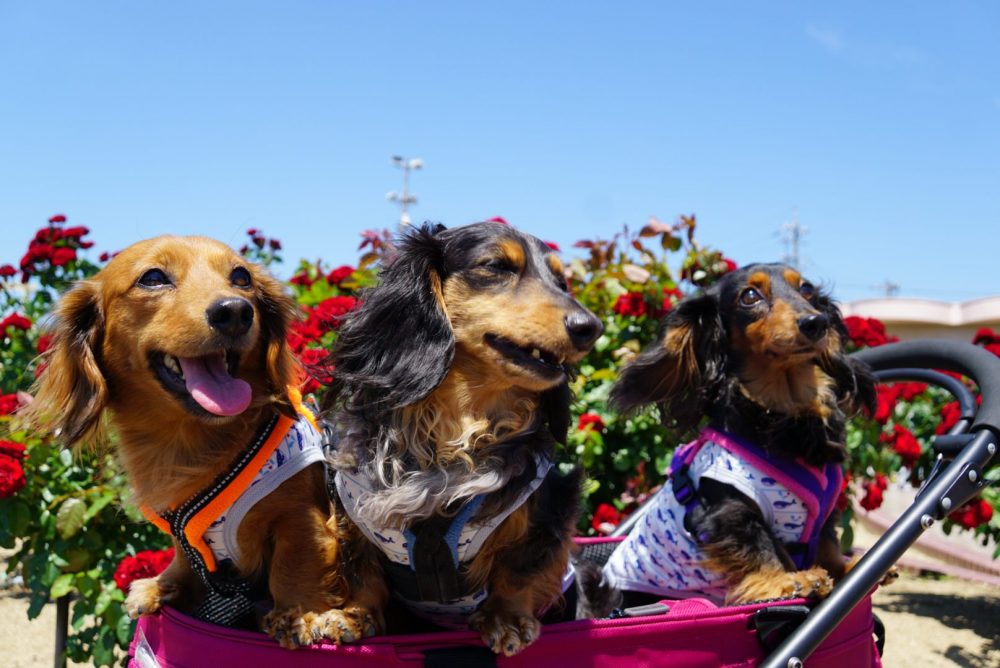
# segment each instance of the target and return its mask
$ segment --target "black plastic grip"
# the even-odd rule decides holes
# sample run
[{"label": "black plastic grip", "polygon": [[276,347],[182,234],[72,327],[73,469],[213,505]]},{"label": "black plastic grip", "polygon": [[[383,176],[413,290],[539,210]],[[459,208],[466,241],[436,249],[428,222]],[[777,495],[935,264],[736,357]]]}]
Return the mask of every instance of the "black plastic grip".
[{"label": "black plastic grip", "polygon": [[868,364],[874,371],[904,367],[939,369],[960,373],[971,378],[978,384],[982,398],[982,403],[970,431],[988,429],[1000,436],[1000,358],[983,348],[967,343],[938,339],[924,339],[888,344],[855,352],[853,357]]}]

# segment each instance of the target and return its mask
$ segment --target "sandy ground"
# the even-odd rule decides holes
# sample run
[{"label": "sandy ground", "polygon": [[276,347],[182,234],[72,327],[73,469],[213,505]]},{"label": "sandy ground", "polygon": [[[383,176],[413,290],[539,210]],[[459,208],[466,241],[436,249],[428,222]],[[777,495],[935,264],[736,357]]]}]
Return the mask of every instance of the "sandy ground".
[{"label": "sandy ground", "polygon": [[[956,579],[933,579],[904,574],[895,584],[878,592],[875,599],[878,614],[888,628],[884,665],[888,668],[935,668],[940,667],[997,668],[1000,664],[1000,589]],[[0,592],[0,663],[7,668],[24,668],[53,665],[55,608],[49,604],[38,619],[28,622],[26,615],[28,601],[26,596],[8,590]]]}]

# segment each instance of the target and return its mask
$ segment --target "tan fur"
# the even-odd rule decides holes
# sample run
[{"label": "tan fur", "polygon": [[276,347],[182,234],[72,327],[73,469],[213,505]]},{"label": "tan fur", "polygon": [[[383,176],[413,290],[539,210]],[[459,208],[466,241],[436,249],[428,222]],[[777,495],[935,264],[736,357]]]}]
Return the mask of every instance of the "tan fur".
[{"label": "tan fur", "polygon": [[765,298],[769,299],[771,295],[771,282],[770,277],[766,272],[758,271],[751,275],[748,280],[748,284],[758,289]]},{"label": "tan fur", "polygon": [[500,250],[505,258],[516,268],[520,271],[524,268],[526,260],[524,248],[516,240],[510,239],[502,239],[498,245]]},{"label": "tan fur", "polygon": [[[300,370],[284,339],[298,308],[277,281],[221,243],[203,237],[166,237],[139,242],[123,251],[97,275],[75,287],[56,308],[55,339],[27,418],[40,430],[59,431],[68,444],[103,445],[102,414],[108,412],[119,438],[118,453],[139,502],[160,512],[175,507],[206,486],[224,470],[275,410],[288,415],[293,412],[286,388],[298,382]],[[266,630],[291,648],[327,636],[315,618],[344,602],[347,592],[338,571],[338,536],[327,525],[329,510],[322,468],[315,465],[291,477],[247,515],[237,535],[243,560],[236,567],[247,576],[267,567],[276,609],[265,623]],[[240,356],[238,376],[250,384],[254,396],[250,406],[240,415],[231,418],[194,415],[157,381],[148,359],[152,351],[183,357],[202,356],[222,349],[205,315],[208,306],[225,297],[243,297],[254,305],[253,325],[235,348]],[[156,579],[135,583],[126,605],[131,615],[154,613],[164,602],[190,609],[201,593],[201,584],[192,572],[181,550],[177,550],[173,564]],[[135,283],[149,268],[163,269],[175,287],[148,291]],[[244,290],[230,284],[230,274],[236,266],[245,267],[252,275],[252,289]]]},{"label": "tan fur", "polygon": [[789,572],[782,569],[763,569],[746,577],[728,591],[725,604],[736,605],[781,598],[800,597],[810,598],[827,596],[832,590],[834,582],[823,568],[816,567],[803,571],[795,571]]},{"label": "tan fur", "polygon": [[802,278],[800,273],[792,269],[789,268],[784,270],[783,276],[787,283],[798,291],[802,285]]}]

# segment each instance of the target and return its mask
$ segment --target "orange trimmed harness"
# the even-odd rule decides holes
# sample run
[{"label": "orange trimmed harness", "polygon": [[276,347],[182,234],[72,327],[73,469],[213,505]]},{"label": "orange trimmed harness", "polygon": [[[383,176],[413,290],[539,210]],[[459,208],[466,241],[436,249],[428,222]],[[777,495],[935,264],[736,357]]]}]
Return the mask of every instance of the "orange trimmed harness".
[{"label": "orange trimmed harness", "polygon": [[[194,570],[207,587],[208,593],[205,600],[193,614],[196,618],[218,624],[231,626],[254,609],[254,602],[267,599],[268,593],[266,579],[262,573],[253,581],[240,577],[232,561],[219,562],[204,536],[207,529],[243,495],[286,437],[296,421],[275,412],[254,439],[209,486],[175,507],[160,513],[145,505],[139,507],[148,520],[164,532],[174,537]],[[294,408],[313,430],[322,433],[312,413],[303,405],[300,391],[289,387],[288,392]]]}]

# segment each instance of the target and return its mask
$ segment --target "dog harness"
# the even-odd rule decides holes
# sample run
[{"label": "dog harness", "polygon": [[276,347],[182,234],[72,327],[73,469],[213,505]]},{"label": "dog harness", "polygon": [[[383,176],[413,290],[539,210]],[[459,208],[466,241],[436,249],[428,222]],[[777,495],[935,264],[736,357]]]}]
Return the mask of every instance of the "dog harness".
[{"label": "dog harness", "polygon": [[485,588],[474,588],[466,581],[465,573],[469,564],[495,529],[530,497],[543,482],[554,464],[547,458],[538,458],[536,476],[525,487],[511,505],[498,515],[482,521],[472,521],[486,496],[478,495],[459,508],[454,514],[438,515],[411,523],[404,529],[373,526],[361,511],[365,498],[373,493],[373,486],[370,480],[356,470],[349,472],[338,470],[335,477],[335,486],[342,504],[349,517],[380,550],[384,569],[389,579],[393,595],[418,616],[446,628],[467,628],[469,618],[481,605],[489,594]]},{"label": "dog harness", "polygon": [[649,509],[610,558],[604,570],[605,576],[612,585],[624,590],[645,592],[676,598],[702,596],[722,602],[727,588],[723,574],[704,567],[698,541],[684,526],[684,516],[699,503],[697,491],[700,480],[706,477],[733,487],[754,501],[774,534],[792,558],[797,569],[805,569],[814,563],[822,529],[833,510],[842,486],[843,476],[839,463],[830,463],[821,469],[810,466],[801,460],[778,457],[731,435],[712,428],[705,428],[696,440],[677,449],[669,468],[669,482],[656,495]]},{"label": "dog harness", "polygon": [[231,626],[254,609],[254,604],[269,598],[266,576],[262,573],[251,581],[241,577],[236,568],[240,555],[236,538],[240,523],[253,506],[293,476],[312,464],[325,461],[320,431],[311,412],[303,406],[298,391],[290,387],[289,395],[300,418],[295,420],[275,413],[250,444],[212,484],[176,507],[159,513],[147,506],[141,506],[142,513],[160,529],[175,538],[194,571],[206,585],[207,596],[192,616],[212,623]]}]

